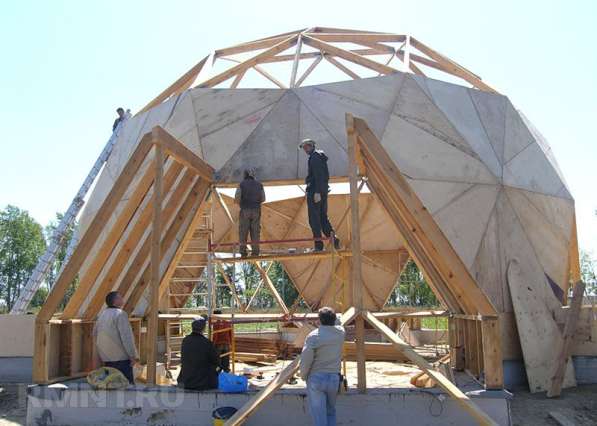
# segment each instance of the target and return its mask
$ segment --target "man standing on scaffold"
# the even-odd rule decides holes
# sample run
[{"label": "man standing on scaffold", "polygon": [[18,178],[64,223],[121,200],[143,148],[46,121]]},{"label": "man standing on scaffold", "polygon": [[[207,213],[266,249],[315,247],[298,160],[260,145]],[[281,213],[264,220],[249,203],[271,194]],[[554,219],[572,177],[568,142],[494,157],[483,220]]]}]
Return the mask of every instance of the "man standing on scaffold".
[{"label": "man standing on scaffold", "polygon": [[[304,139],[299,146],[308,156],[308,173],[305,180],[306,186],[306,192],[309,222],[314,238],[322,238],[322,233],[327,237],[334,237],[334,248],[340,249],[340,241],[336,236],[327,214],[327,203],[329,188],[329,173],[327,163],[328,158],[322,150],[317,150],[315,141],[311,139]],[[314,242],[314,250],[318,252],[322,251],[324,247],[323,241],[319,240]]]}]

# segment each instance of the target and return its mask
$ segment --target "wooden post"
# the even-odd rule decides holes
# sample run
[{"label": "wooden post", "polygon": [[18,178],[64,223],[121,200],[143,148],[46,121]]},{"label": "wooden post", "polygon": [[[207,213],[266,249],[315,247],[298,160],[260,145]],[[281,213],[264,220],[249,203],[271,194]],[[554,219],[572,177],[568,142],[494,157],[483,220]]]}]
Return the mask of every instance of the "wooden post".
[{"label": "wooden post", "polygon": [[355,320],[355,331],[357,367],[357,379],[359,392],[364,393],[366,390],[366,378],[364,320],[360,314],[363,308],[362,285],[361,258],[359,211],[358,199],[359,195],[358,183],[357,156],[357,146],[356,137],[354,126],[354,119],[352,115],[348,113],[346,115],[346,123],[348,143],[348,149],[349,165],[348,169],[350,189],[351,223],[352,277],[353,299],[353,303],[358,315]]},{"label": "wooden post", "polygon": [[151,236],[151,276],[150,299],[150,306],[148,322],[147,345],[147,383],[155,385],[156,381],[157,347],[158,318],[159,300],[160,270],[160,261],[161,255],[160,251],[161,237],[162,184],[164,155],[162,145],[155,143],[155,157],[154,161],[155,175],[153,199],[153,218]]},{"label": "wooden post", "polygon": [[483,365],[485,376],[485,389],[503,389],[503,363],[501,337],[498,319],[485,319],[481,321],[482,333],[483,361]]},{"label": "wooden post", "polygon": [[556,397],[560,395],[565,374],[567,362],[570,357],[572,349],[574,337],[582,303],[585,287],[585,283],[578,281],[573,288],[573,293],[564,329],[562,345],[557,353],[557,357],[554,364],[555,366],[550,388],[547,393],[547,397]]}]

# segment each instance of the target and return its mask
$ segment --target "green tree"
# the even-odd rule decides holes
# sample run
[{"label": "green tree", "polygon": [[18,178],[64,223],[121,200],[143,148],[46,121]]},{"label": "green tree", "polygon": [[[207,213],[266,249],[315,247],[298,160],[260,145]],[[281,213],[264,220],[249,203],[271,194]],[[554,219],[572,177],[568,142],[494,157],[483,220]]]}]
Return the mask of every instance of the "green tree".
[{"label": "green tree", "polygon": [[0,211],[0,309],[10,310],[14,304],[37,262],[40,255],[44,252],[46,245],[42,228],[27,212],[9,204],[4,210]]},{"label": "green tree", "polygon": [[409,260],[401,273],[398,284],[389,301],[389,305],[394,306],[405,305],[409,306],[430,307],[434,307],[439,305],[437,298],[424,278],[423,275],[414,261]]},{"label": "green tree", "polygon": [[[66,229],[64,243],[60,248],[45,280],[48,287],[48,292],[53,286],[64,263],[66,256],[67,248],[74,234],[77,225],[76,221]],[[56,229],[64,216],[62,213],[57,212],[55,220],[50,222],[44,229],[44,233],[46,240],[49,245]],[[66,303],[75,291],[78,284],[78,277],[76,277],[70,285],[67,290],[59,308],[63,309]],[[35,308],[42,305],[37,305],[38,298],[34,298],[31,303],[30,306]],[[46,300],[42,299],[42,304]]]},{"label": "green tree", "polygon": [[581,250],[580,257],[580,262],[581,278],[586,285],[585,294],[594,296],[597,295],[597,267],[595,259],[592,257],[591,253],[583,250]]}]

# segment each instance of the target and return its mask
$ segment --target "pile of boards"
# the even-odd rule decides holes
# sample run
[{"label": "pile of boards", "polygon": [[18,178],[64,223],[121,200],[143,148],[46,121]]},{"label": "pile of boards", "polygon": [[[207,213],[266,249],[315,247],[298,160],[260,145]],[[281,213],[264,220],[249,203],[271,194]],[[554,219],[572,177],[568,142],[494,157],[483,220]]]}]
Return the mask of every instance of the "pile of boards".
[{"label": "pile of boards", "polygon": [[272,338],[268,339],[252,337],[242,337],[235,335],[235,358],[240,361],[247,362],[275,362],[277,358],[286,358],[293,357],[299,353],[302,349],[296,347],[292,344],[281,339]]}]

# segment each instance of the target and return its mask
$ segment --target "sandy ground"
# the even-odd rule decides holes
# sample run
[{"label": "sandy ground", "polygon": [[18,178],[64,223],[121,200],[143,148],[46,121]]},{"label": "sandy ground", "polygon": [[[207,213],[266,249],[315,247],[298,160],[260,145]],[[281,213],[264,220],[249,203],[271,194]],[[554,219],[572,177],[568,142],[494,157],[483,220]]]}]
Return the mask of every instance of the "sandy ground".
[{"label": "sandy ground", "polygon": [[[512,404],[512,414],[513,426],[558,426],[558,423],[549,417],[549,411],[556,411],[562,414],[572,421],[574,425],[581,426],[597,425],[597,385],[585,385],[577,388],[564,390],[563,395],[557,399],[547,399],[544,394],[532,394],[522,391],[516,392]],[[26,402],[25,393],[26,385],[0,385],[0,426],[11,426],[25,424],[26,416]],[[387,378],[376,378],[374,383],[369,379],[369,386],[387,386],[387,380],[391,380],[396,386],[396,378],[402,378],[407,381],[406,377],[410,376],[411,372],[406,370],[411,367],[390,363],[378,363],[373,368],[386,372]],[[348,376],[351,382],[352,369],[349,365]],[[300,381],[294,386],[304,386]],[[268,380],[264,379],[264,383]]]}]

